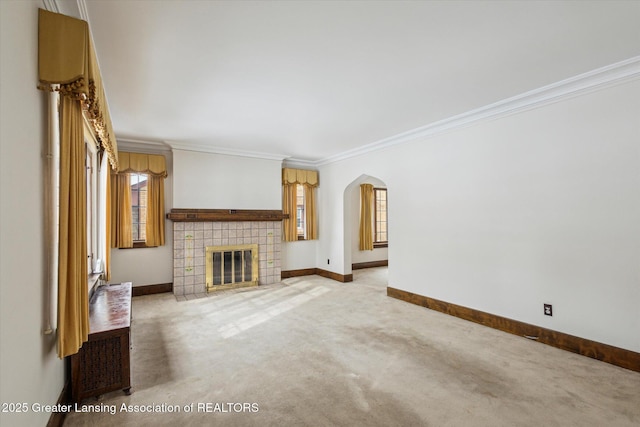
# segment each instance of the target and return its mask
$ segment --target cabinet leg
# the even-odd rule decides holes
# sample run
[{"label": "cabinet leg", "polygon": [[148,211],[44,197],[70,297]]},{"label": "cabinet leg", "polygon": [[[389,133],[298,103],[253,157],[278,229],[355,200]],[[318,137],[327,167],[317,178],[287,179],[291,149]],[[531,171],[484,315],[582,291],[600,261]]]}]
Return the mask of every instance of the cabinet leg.
[{"label": "cabinet leg", "polygon": [[125,395],[129,396],[127,395],[131,395],[132,391],[131,393],[131,389],[130,387],[128,388],[123,389],[123,391],[125,394]]}]

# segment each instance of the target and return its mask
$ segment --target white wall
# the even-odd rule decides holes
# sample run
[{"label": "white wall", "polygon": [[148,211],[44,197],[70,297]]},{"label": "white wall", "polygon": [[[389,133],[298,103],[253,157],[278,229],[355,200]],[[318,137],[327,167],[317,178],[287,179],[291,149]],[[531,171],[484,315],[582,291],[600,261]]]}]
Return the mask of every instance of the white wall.
[{"label": "white wall", "polygon": [[[55,335],[42,335],[47,320],[44,313],[48,307],[44,231],[44,191],[43,160],[47,131],[45,94],[37,90],[37,10],[41,1],[0,1],[0,250],[0,402],[17,402],[55,404],[62,390],[64,381],[64,364],[56,356]],[[21,414],[0,413],[0,426],[31,426],[46,425],[50,413],[37,413],[31,411]]]},{"label": "white wall", "polygon": [[388,248],[375,248],[372,250],[367,250],[363,251],[359,249],[360,204],[360,185],[364,183],[372,184],[375,187],[386,188],[386,184],[378,178],[362,175],[349,185],[345,190],[345,232],[348,237],[350,234],[351,248],[351,262],[345,261],[347,268],[349,264],[386,260],[388,259]]},{"label": "white wall", "polygon": [[[282,242],[281,247],[281,263],[283,271],[295,270],[312,268],[316,268],[316,250],[317,240],[307,240],[309,241]],[[321,268],[325,268],[322,265]]]},{"label": "white wall", "polygon": [[[334,229],[331,235],[324,234],[317,247],[317,260],[337,258],[333,272],[346,272],[343,260],[349,248],[341,223],[345,187],[363,173],[383,179],[390,193],[389,226],[393,236],[389,251],[389,284],[393,287],[635,351],[640,351],[640,180],[640,80],[636,80],[539,108],[321,167],[324,195],[320,208],[321,230]],[[553,303],[554,317],[543,316],[543,303]]]},{"label": "white wall", "polygon": [[[165,245],[154,248],[111,249],[111,264],[112,272],[110,283],[131,282],[133,286],[138,286],[173,283],[173,222],[165,219]],[[172,152],[150,148],[146,149],[124,143],[118,147],[123,151],[165,155],[168,175],[165,181],[165,212],[169,213],[173,206],[173,169]]]},{"label": "white wall", "polygon": [[[318,193],[317,210],[319,233],[319,239],[316,244],[316,267],[340,274],[349,274],[351,270],[350,255],[351,244],[350,239],[345,239],[344,227],[346,222],[345,218],[350,218],[350,213],[345,211],[344,202],[344,190],[348,184],[356,179],[361,173],[354,171],[350,173],[349,169],[344,169],[335,164],[318,168],[321,182]],[[357,170],[362,169],[359,164]]]},{"label": "white wall", "polygon": [[174,208],[230,209],[282,209],[281,190],[281,161],[180,150],[174,150]]}]

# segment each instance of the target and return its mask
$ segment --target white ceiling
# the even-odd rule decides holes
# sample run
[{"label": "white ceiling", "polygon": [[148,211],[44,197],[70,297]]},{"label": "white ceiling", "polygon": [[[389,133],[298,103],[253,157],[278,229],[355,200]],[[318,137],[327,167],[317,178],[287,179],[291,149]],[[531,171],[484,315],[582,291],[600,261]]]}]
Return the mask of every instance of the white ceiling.
[{"label": "white ceiling", "polygon": [[84,0],[107,93],[117,139],[163,142],[187,147],[252,151],[311,161],[320,160],[595,69],[640,55],[640,1],[549,1],[184,1]]}]

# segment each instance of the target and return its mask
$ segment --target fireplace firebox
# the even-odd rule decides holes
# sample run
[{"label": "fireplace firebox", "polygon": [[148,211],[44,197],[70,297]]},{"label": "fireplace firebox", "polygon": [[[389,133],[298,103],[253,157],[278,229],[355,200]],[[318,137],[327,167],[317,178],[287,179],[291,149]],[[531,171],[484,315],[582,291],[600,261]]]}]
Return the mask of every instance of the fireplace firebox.
[{"label": "fireplace firebox", "polygon": [[258,244],[247,244],[245,245],[217,246],[206,246],[206,282],[207,292],[258,285]]}]

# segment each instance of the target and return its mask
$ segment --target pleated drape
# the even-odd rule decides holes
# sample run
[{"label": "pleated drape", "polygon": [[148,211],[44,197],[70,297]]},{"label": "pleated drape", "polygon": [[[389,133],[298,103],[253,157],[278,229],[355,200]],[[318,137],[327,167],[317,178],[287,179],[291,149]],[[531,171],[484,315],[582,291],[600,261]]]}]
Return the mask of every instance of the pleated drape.
[{"label": "pleated drape", "polygon": [[161,246],[165,243],[164,220],[164,178],[152,175],[148,175],[147,184],[147,211],[146,234],[146,240],[145,242],[147,246]]},{"label": "pleated drape", "polygon": [[319,186],[319,176],[317,171],[310,170],[300,169],[283,168],[282,173],[283,184],[307,184],[311,186],[315,187]]},{"label": "pleated drape", "polygon": [[62,358],[76,353],[88,338],[89,328],[88,279],[86,221],[87,215],[85,162],[86,158],[84,138],[82,109],[80,101],[68,96],[62,96],[60,104],[60,180],[59,219],[59,257],[58,280],[58,356]]},{"label": "pleated drape", "polygon": [[132,230],[131,194],[130,179],[129,174],[117,174],[113,173],[111,179],[112,179],[111,186],[111,248],[128,248],[133,247]]},{"label": "pleated drape", "polygon": [[144,174],[166,178],[167,177],[166,164],[166,160],[163,155],[155,154],[149,154],[126,152],[120,151],[118,154],[119,173],[135,173]]},{"label": "pleated drape", "polygon": [[360,213],[359,242],[359,248],[361,251],[366,250],[373,250],[373,226],[372,222],[373,208],[373,194],[374,192],[372,184],[360,184],[360,198],[361,202]]},{"label": "pleated drape", "polygon": [[[38,44],[38,71],[40,84],[39,88],[43,90],[58,90],[61,95],[75,98],[83,102],[87,118],[103,147],[113,168],[118,168],[118,150],[99,68],[89,29],[88,22],[60,14],[39,9]],[[56,89],[53,85],[59,85]]]},{"label": "pleated drape", "polygon": [[306,240],[314,240],[318,238],[317,222],[316,213],[316,187],[309,184],[304,184],[305,210]]},{"label": "pleated drape", "polygon": [[297,205],[297,191],[296,184],[283,184],[283,214],[288,215],[288,218],[283,219],[283,237],[284,241],[298,241],[296,221]]},{"label": "pleated drape", "polygon": [[[117,146],[95,52],[87,22],[40,9],[38,23],[38,71],[39,89],[59,92],[61,96],[59,109],[60,121],[59,223],[58,308],[58,354],[61,358],[76,353],[88,336],[89,329],[88,312],[88,289],[87,228],[85,152],[83,121],[83,114],[105,151],[110,164],[114,169],[118,169]],[[109,279],[109,249],[105,254],[105,275]]]}]

